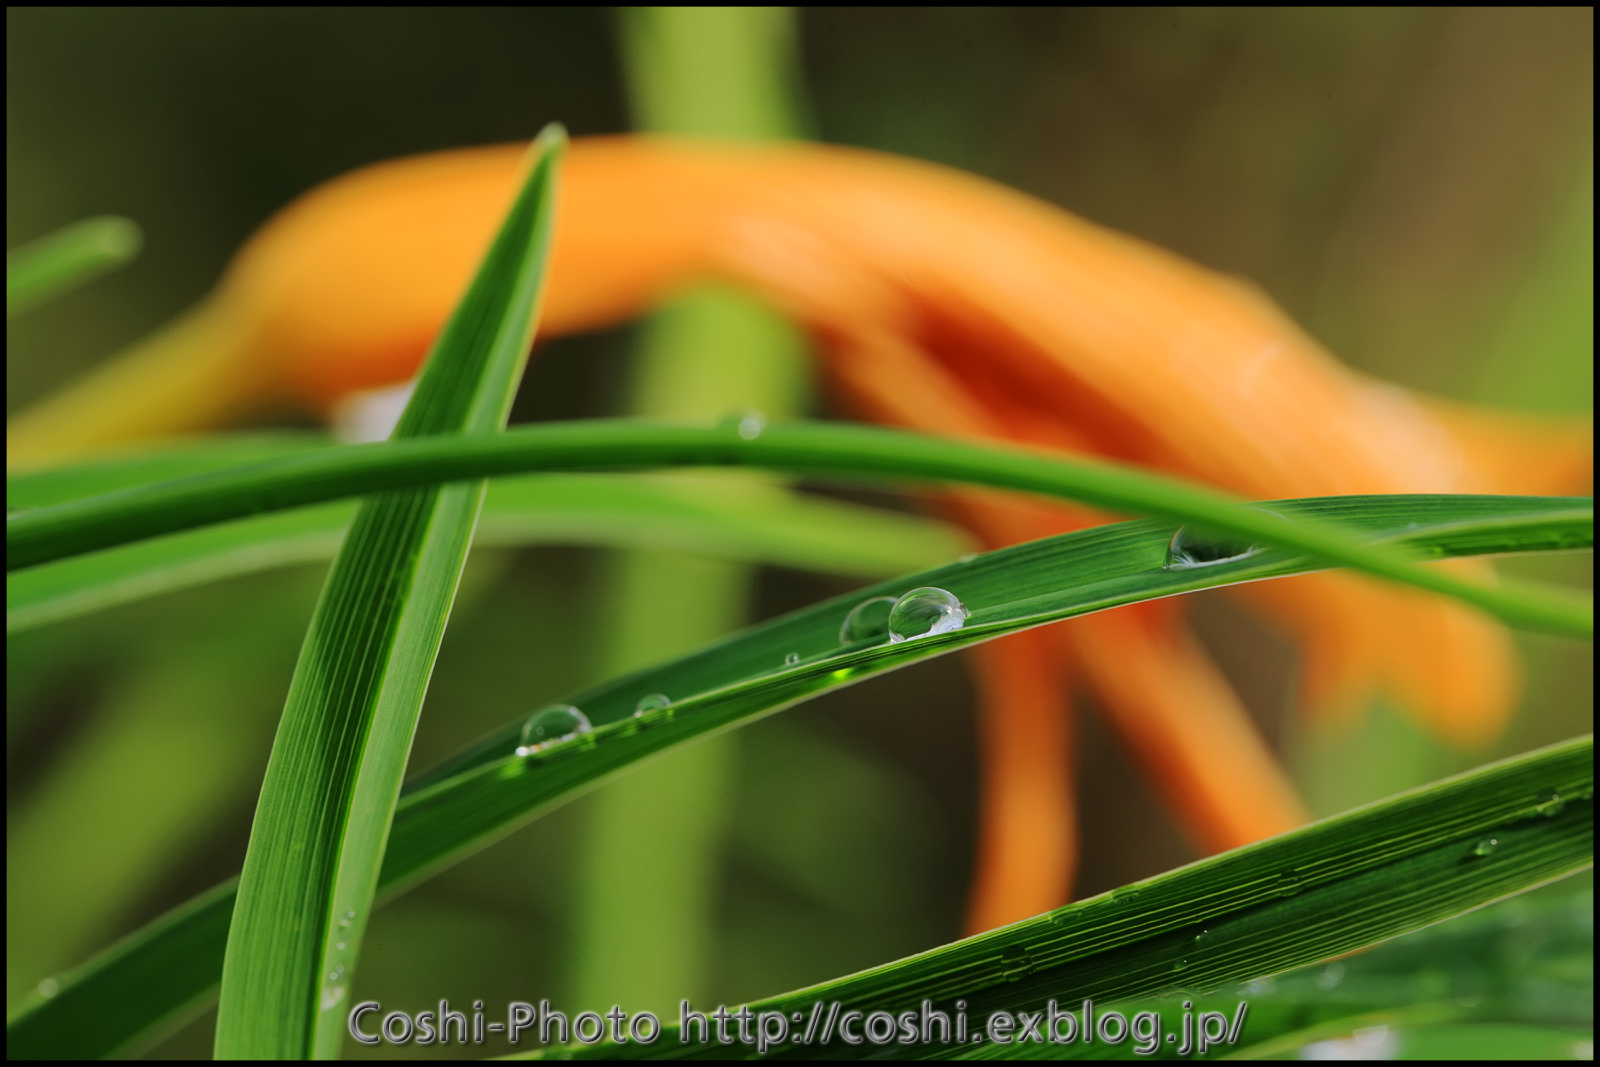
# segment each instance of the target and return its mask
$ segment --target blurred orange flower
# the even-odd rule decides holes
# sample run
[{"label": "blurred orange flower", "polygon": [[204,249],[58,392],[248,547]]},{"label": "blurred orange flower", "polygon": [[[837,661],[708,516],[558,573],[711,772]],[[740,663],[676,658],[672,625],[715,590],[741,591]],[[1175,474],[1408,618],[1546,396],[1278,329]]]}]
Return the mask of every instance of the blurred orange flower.
[{"label": "blurred orange flower", "polygon": [[[864,418],[932,433],[1015,442],[1145,464],[1261,499],[1353,493],[1442,492],[1556,493],[1581,489],[1593,471],[1589,424],[1552,424],[1423,399],[1340,366],[1253,288],[979,178],[910,160],[823,146],[749,147],[643,138],[576,141],[564,173],[543,336],[595,328],[642,313],[689,283],[717,279],[749,290],[810,329],[837,398]],[[8,426],[9,462],[31,464],[121,441],[207,427],[275,403],[329,411],[352,392],[408,380],[461,292],[509,200],[523,148],[515,146],[449,152],[376,165],[327,183],[288,207],[247,242],[213,295],[172,327]],[[1186,630],[1178,600],[1114,610],[995,642],[975,652],[982,706],[984,812],[969,927],[979,931],[1064,903],[1075,872],[1068,678],[1085,684],[1181,824],[1205,851],[1235,847],[1294,827],[1307,817],[1291,786],[1227,682]],[[1499,732],[1517,696],[1515,656],[1501,626],[1461,605],[1339,573],[1239,586],[1237,595],[1296,636],[1304,653],[1303,711],[1319,717],[1355,716],[1374,693],[1386,693],[1449,743],[1479,745]],[[943,502],[993,548],[1106,521],[1087,510],[968,490]]]}]

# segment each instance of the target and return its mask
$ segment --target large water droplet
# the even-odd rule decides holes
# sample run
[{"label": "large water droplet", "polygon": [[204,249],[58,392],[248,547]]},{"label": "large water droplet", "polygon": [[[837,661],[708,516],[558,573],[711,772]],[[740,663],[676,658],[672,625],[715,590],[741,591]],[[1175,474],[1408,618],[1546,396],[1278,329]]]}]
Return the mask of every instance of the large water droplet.
[{"label": "large water droplet", "polygon": [[1472,855],[1479,857],[1489,856],[1497,850],[1500,844],[1498,838],[1486,835],[1477,841],[1472,851]]},{"label": "large water droplet", "polygon": [[865,640],[883,640],[888,636],[890,615],[897,601],[895,597],[881,596],[864,600],[853,608],[846,617],[841,627],[839,636],[842,646]]},{"label": "large water droplet", "polygon": [[60,987],[56,979],[47,977],[38,983],[37,990],[41,997],[48,999],[55,997],[59,992]]},{"label": "large water droplet", "polygon": [[1566,806],[1566,800],[1558,793],[1552,790],[1542,794],[1534,810],[1539,814],[1546,817],[1553,817],[1560,814]]},{"label": "large water droplet", "polygon": [[321,1010],[325,1012],[330,1011],[336,1007],[343,1001],[347,987],[341,984],[323,988],[321,995]]},{"label": "large water droplet", "polygon": [[900,642],[921,637],[951,632],[962,628],[969,612],[955,595],[946,590],[935,587],[921,587],[909,591],[898,599],[891,610],[888,621],[889,638],[891,642]]},{"label": "large water droplet", "polygon": [[586,716],[578,709],[570,705],[560,704],[547,707],[529,717],[523,728],[520,743],[516,751],[517,755],[524,756],[591,731],[592,727]]},{"label": "large water droplet", "polygon": [[[1182,570],[1214,565],[1240,560],[1257,553],[1261,547],[1248,539],[1231,534],[1208,530],[1202,526],[1185,525],[1179,528],[1169,543],[1165,565],[1167,569]],[[1261,508],[1251,510],[1288,522],[1283,515]]]},{"label": "large water droplet", "polygon": [[671,704],[671,699],[664,694],[658,693],[653,693],[643,697],[637,702],[634,714],[638,716],[650,711],[658,710],[667,707]]}]

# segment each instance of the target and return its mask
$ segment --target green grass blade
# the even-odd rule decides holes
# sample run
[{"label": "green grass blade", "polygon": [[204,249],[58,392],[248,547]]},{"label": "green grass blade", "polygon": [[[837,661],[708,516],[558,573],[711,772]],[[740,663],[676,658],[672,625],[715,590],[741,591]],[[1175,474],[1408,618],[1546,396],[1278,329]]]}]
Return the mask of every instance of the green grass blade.
[{"label": "green grass blade", "polygon": [[1541,588],[1482,585],[1415,564],[1403,552],[1355,541],[1334,525],[1303,519],[1293,524],[1245,507],[1214,489],[1108,463],[1069,461],[1028,452],[871,428],[812,424],[776,425],[747,440],[735,426],[707,429],[592,420],[517,429],[493,437],[421,440],[339,449],[22,512],[7,518],[7,571],[166,533],[259,513],[370,492],[530,470],[606,470],[680,466],[743,466],[846,478],[874,476],[937,484],[966,483],[1062,497],[1118,511],[1199,523],[1219,532],[1301,552],[1326,565],[1344,566],[1460,599],[1517,626],[1584,638],[1593,636],[1592,600]]},{"label": "green grass blade", "polygon": [[[1161,566],[1174,525],[1144,519],[1022,545],[861,590],[746,631],[702,652],[569,696],[598,725],[594,735],[527,760],[513,758],[520,718],[408,783],[397,811],[381,878],[384,893],[391,893],[462,858],[636,761],[706,733],[742,724],[812,695],[1001,633],[1124,603],[1298,572],[1306,565],[1271,553],[1195,570],[1170,572]],[[1404,539],[1418,554],[1432,557],[1571,549],[1592,545],[1592,523],[1583,507],[1562,499],[1445,496],[1340,498],[1274,503],[1274,510],[1334,519],[1375,537]],[[181,924],[158,935],[145,931],[57,982],[55,996],[26,1005],[8,1025],[8,1041],[48,1049],[107,996],[125,994],[152,1009],[176,1010],[215,985],[221,945],[164,968],[160,983],[147,983],[133,966],[141,952],[157,952],[154,941],[178,936]],[[860,600],[930,584],[953,590],[976,612],[963,630],[888,646],[839,648],[838,633],[843,616]],[[90,1033],[72,1032],[75,1049],[92,1044],[102,1056],[126,1048],[135,1033],[107,1025]],[[634,720],[638,697],[656,691],[678,698],[673,708]],[[802,656],[799,665],[784,666],[790,651]]]},{"label": "green grass blade", "polygon": [[[1455,1023],[1559,1029],[1570,1041],[1592,1027],[1592,883],[1575,893],[1577,877],[1396,938],[1349,957],[1199,994],[1189,989],[1157,998],[1095,1003],[1097,1018],[1113,1011],[1132,1021],[1140,1012],[1153,1013],[1160,1022],[1156,1036],[1180,1030],[1184,1016],[1198,1020],[1202,1013],[1220,1013],[1231,1022],[1242,1000],[1249,1006],[1237,1043],[1222,1045],[1219,1052],[1234,1060],[1278,1057],[1317,1042],[1348,1037],[1357,1030],[1387,1032],[1404,1058],[1415,1058],[1404,1031]],[[1130,1042],[1116,1044],[986,1043],[962,1054],[962,1059],[1127,1059]],[[1149,1052],[1139,1053],[1157,1059],[1182,1059],[1173,1043]]]},{"label": "green grass blade", "polygon": [[127,263],[137,256],[142,243],[141,230],[130,219],[114,216],[102,216],[79,221],[7,254],[7,319],[81,285],[104,273]]},{"label": "green grass blade", "polygon": [[[474,544],[496,546],[553,543],[660,549],[872,579],[927,567],[956,557],[974,547],[963,530],[934,520],[804,495],[772,492],[755,501],[704,493],[662,479],[613,475],[535,475],[491,480]],[[175,589],[280,566],[332,559],[356,507],[352,501],[232,521],[78,556],[11,574],[7,584],[7,632],[15,632]],[[37,508],[168,479],[195,475],[327,447],[327,438],[306,432],[205,437],[116,458],[8,477],[7,508]]]},{"label": "green grass blade", "polygon": [[[305,1058],[337,1056],[345,1031],[341,1008],[356,962],[415,725],[481,506],[485,483],[407,489],[363,502],[330,572],[300,655],[264,781],[231,922],[222,977],[215,1047],[219,1057]],[[397,438],[494,433],[504,425],[532,338],[542,295],[553,211],[555,167],[565,135],[551,128],[534,145],[529,173],[471,285],[434,345],[395,433]]]},{"label": "green grass blade", "polygon": [[[976,1030],[992,1012],[1043,1011],[1051,1000],[1071,1010],[1087,999],[1103,1003],[1185,990],[1201,992],[1310,964],[1414,931],[1593,865],[1593,738],[1586,736],[1463,774],[1013,925],[874,969],[748,1005],[753,1012],[807,1013],[815,1003],[840,1001],[842,1011],[916,1011],[925,1000],[949,1014],[959,998]],[[655,1044],[561,1049],[561,1056],[654,1059],[751,1057],[749,1046],[684,1044],[670,1025]],[[863,1058],[884,1051],[871,1043],[850,1046],[835,1037],[831,1045],[778,1043],[763,1057]],[[943,1060],[977,1047],[929,1043],[894,1049],[898,1058]],[[1013,1051],[1023,1057],[1044,1047],[1034,1045]]]},{"label": "green grass blade", "polygon": [[[658,479],[617,475],[537,475],[491,480],[474,545],[499,546],[557,543],[674,550],[710,557],[874,579],[951,560],[972,548],[966,534],[957,527],[905,514],[779,491],[758,500],[709,495]],[[341,502],[224,523],[74,557],[11,574],[6,589],[6,631],[15,632],[171,590],[276,567],[332,559],[355,510],[354,502]]]}]

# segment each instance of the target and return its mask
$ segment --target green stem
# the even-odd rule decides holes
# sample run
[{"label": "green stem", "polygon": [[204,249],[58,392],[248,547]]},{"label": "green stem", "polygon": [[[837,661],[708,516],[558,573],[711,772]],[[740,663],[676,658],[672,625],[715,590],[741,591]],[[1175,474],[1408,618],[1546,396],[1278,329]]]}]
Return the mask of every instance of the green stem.
[{"label": "green stem", "polygon": [[1069,499],[1119,512],[1203,524],[1210,529],[1305,554],[1321,564],[1344,566],[1456,598],[1521,627],[1592,639],[1592,604],[1555,590],[1485,586],[1416,564],[1392,547],[1357,543],[1330,525],[1291,522],[1245,507],[1216,490],[1109,463],[1064,460],[1022,451],[864,427],[800,424],[770,427],[747,441],[736,426],[701,428],[641,424],[620,419],[527,427],[483,438],[434,438],[325,450],[194,478],[99,496],[7,517],[7,571],[210,523],[376,491],[536,470],[631,470],[699,466],[765,468],[825,477],[901,479],[920,483],[981,485]]}]

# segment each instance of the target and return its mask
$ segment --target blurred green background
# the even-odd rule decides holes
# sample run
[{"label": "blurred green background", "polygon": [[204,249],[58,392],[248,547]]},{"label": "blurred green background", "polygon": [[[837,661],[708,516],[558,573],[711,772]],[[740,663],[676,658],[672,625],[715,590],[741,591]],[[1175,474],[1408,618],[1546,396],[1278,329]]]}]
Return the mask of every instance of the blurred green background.
[{"label": "blurred green background", "polygon": [[[1593,351],[1592,10],[1138,10],[955,9],[801,10],[795,24],[796,128],[817,139],[894,151],[971,169],[1260,285],[1350,364],[1410,387],[1531,410],[1589,410]],[[578,136],[632,128],[619,18],[603,10],[7,10],[8,248],[91,214],[125,214],[145,227],[145,250],[134,266],[7,324],[9,414],[180,311],[206,292],[237,245],[272,212],[314,184],[361,164],[413,152],[526,138],[555,118]],[[165,596],[10,637],[7,668],[8,998],[239,867],[256,792],[321,568],[299,568]],[[971,693],[959,658],[947,658],[824,699],[740,732],[725,754],[703,846],[704,933],[681,995],[731,1004],[861,968],[958,937],[970,872],[976,788]],[[377,913],[355,993],[391,1004],[549,999],[576,1011],[618,971],[580,923],[598,862],[584,844],[605,798],[593,796],[552,815]],[[474,553],[439,662],[413,755],[422,767],[508,718],[595,680],[622,658],[612,607],[628,567],[600,549],[558,547]],[[1196,627],[1322,813],[1593,727],[1590,649],[1527,640],[1527,704],[1494,753],[1445,753],[1382,707],[1356,738],[1306,738],[1286,715],[1296,673],[1293,649],[1217,596],[1195,602]],[[1184,863],[1195,856],[1091,713],[1082,717],[1079,762],[1083,852],[1079,897]],[[662,321],[635,327],[540,345],[514,409],[515,422],[658,409],[633,366],[659,344]],[[751,620],[848,589],[843,580],[766,568],[732,586]],[[1586,557],[1519,563],[1522,573],[1587,583]],[[157,1050],[168,1056],[209,1054],[209,1020],[202,1019]],[[639,901],[652,897],[652,870],[634,872]],[[662,597],[659,625],[673,627],[672,598]]]}]

